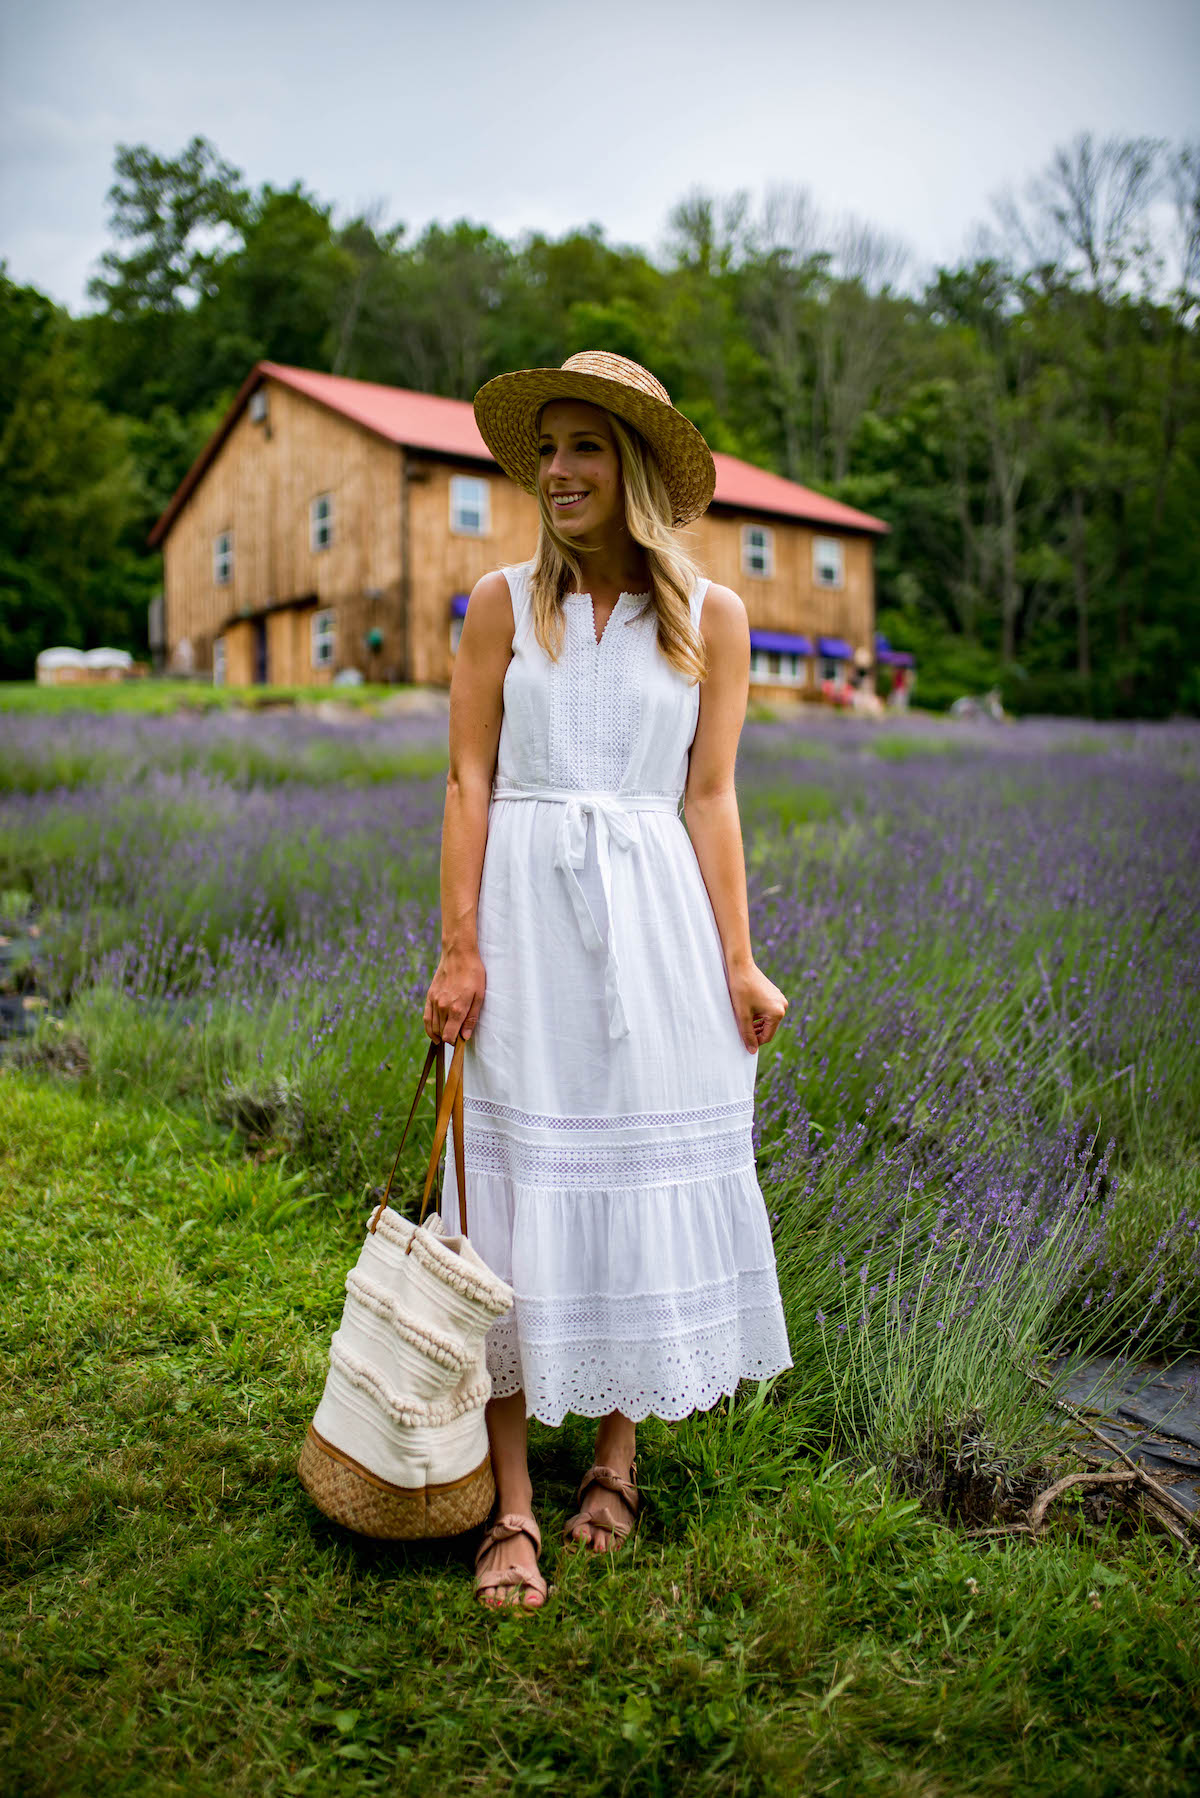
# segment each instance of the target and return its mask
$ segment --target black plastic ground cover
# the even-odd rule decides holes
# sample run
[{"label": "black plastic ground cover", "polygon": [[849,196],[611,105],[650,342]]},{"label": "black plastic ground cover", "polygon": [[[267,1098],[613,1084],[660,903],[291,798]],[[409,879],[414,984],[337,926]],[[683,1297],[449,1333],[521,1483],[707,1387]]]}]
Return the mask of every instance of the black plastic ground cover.
[{"label": "black plastic ground cover", "polygon": [[[1094,1417],[1099,1429],[1154,1478],[1169,1488],[1172,1496],[1190,1512],[1200,1512],[1200,1355],[1187,1355],[1171,1362],[1131,1362],[1098,1357],[1073,1366],[1060,1396],[1077,1409]],[[1117,1459],[1102,1443],[1081,1434],[1074,1439],[1075,1445],[1108,1462]]]}]

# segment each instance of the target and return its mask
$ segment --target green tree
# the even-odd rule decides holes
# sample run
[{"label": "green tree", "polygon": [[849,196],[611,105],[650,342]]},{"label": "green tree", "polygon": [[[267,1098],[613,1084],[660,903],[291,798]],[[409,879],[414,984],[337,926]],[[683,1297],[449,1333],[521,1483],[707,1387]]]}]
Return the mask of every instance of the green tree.
[{"label": "green tree", "polygon": [[84,368],[72,343],[69,322],[45,297],[28,288],[18,288],[0,272],[0,341],[6,350],[0,393],[0,674],[5,678],[29,678],[38,650],[59,641],[87,648],[101,640],[134,650],[142,643],[148,567],[131,556],[124,537],[140,506],[137,475],[122,425],[95,400]]},{"label": "green tree", "polygon": [[212,395],[196,382],[205,361],[190,352],[197,336],[196,315],[201,302],[217,293],[223,268],[242,246],[249,199],[239,171],[222,160],[208,140],[198,136],[176,157],[164,157],[144,145],[118,145],[114,164],[115,180],[109,192],[110,227],[120,245],[103,253],[99,272],[89,283],[89,296],[101,304],[90,331],[89,352],[98,375],[100,396],[114,411],[143,415],[164,403],[186,412]]}]

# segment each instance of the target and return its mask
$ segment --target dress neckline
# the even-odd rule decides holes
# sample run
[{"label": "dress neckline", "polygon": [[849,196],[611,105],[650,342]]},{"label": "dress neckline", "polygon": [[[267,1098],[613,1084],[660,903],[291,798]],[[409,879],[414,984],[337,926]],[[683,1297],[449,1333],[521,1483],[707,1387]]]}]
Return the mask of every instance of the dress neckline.
[{"label": "dress neckline", "polygon": [[594,598],[589,592],[573,591],[563,595],[564,601],[573,599],[586,601],[588,610],[588,630],[596,650],[601,648],[610,626],[626,600],[637,602],[648,600],[651,596],[648,590],[640,593],[620,592],[598,638],[596,635]]}]

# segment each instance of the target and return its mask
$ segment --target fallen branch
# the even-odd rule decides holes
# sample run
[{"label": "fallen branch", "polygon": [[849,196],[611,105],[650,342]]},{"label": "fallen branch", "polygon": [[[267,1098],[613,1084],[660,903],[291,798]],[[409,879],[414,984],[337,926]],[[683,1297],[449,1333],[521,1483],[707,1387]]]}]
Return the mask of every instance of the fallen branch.
[{"label": "fallen branch", "polygon": [[[1189,1537],[1179,1526],[1172,1515],[1160,1505],[1152,1493],[1144,1490],[1139,1486],[1140,1502],[1146,1513],[1152,1517],[1162,1530],[1169,1534],[1187,1549],[1192,1547]],[[1111,1464],[1097,1455],[1077,1450],[1081,1457],[1089,1466],[1101,1469],[1111,1468]]]},{"label": "fallen branch", "polygon": [[1053,1395],[1050,1383],[1037,1373],[1027,1369],[1027,1376],[1051,1395],[1051,1402],[1121,1460],[1133,1474],[1139,1487],[1156,1501],[1151,1512],[1160,1521],[1165,1521],[1161,1513],[1166,1512],[1183,1528],[1183,1534],[1177,1527],[1169,1532],[1186,1542],[1190,1536],[1200,1543],[1200,1519],[1187,1510],[1168,1490],[1150,1476],[1122,1447],[1107,1436],[1085,1415],[1067,1402]]},{"label": "fallen branch", "polygon": [[1079,1473],[1069,1474],[1056,1482],[1039,1495],[1027,1512],[1028,1525],[1031,1532],[1036,1533],[1042,1525],[1049,1506],[1066,1491],[1077,1486],[1128,1485],[1137,1483],[1137,1470],[1132,1471]]}]

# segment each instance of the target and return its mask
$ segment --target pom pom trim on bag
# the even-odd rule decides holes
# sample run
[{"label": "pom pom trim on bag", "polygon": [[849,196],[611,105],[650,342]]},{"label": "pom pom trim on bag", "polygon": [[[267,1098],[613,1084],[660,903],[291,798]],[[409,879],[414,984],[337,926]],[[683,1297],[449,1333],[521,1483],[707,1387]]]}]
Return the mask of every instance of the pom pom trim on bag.
[{"label": "pom pom trim on bag", "polygon": [[474,1267],[464,1263],[425,1229],[413,1226],[390,1210],[385,1210],[377,1219],[377,1233],[396,1246],[414,1255],[423,1266],[436,1273],[438,1278],[466,1298],[482,1306],[490,1316],[498,1318],[510,1310],[513,1300],[512,1289],[481,1263]]},{"label": "pom pom trim on bag", "polygon": [[384,1322],[411,1347],[446,1371],[462,1377],[471,1369],[475,1359],[474,1353],[456,1342],[449,1336],[421,1323],[405,1312],[396,1298],[356,1269],[351,1270],[345,1282],[347,1294]]},{"label": "pom pom trim on bag", "polygon": [[397,1393],[391,1389],[378,1371],[342,1344],[335,1334],[330,1350],[330,1364],[359,1391],[374,1401],[390,1421],[402,1428],[432,1429],[447,1426],[472,1411],[481,1409],[491,1395],[491,1382],[486,1372],[469,1385],[457,1388],[451,1397],[438,1401],[423,1400]]}]

